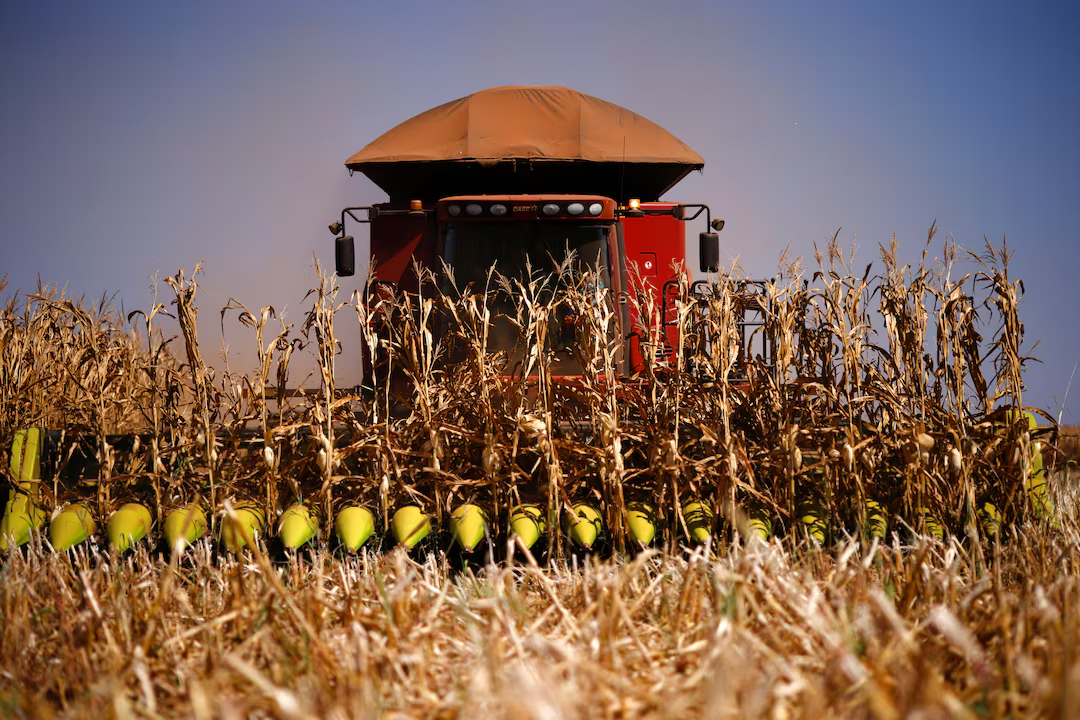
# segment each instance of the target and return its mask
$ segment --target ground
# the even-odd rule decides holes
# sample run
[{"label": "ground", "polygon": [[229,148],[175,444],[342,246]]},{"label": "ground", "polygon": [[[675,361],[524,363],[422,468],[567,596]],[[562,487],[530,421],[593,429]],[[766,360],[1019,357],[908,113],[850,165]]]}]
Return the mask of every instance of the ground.
[{"label": "ground", "polygon": [[531,718],[584,717],[965,717],[1015,715],[1077,716],[1080,711],[1077,607],[1080,602],[1076,525],[1062,527],[1009,528],[999,541],[903,539],[867,546],[849,540],[829,549],[762,542],[606,559],[584,557],[542,567],[525,560],[456,570],[437,555],[413,559],[400,550],[380,555],[339,556],[322,549],[278,560],[257,553],[237,560],[200,544],[172,563],[145,548],[114,558],[87,547],[67,556],[32,549],[9,556],[0,573],[0,614],[4,627],[0,669],[5,715],[25,717],[498,717]]}]

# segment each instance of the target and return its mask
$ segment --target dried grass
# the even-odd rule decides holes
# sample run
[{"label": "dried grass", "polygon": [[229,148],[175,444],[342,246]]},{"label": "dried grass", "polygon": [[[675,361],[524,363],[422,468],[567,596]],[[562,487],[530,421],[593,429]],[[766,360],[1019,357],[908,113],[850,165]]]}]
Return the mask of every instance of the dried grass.
[{"label": "dried grass", "polygon": [[996,546],[985,569],[960,542],[923,541],[914,547],[844,544],[832,552],[759,544],[733,547],[722,556],[641,554],[631,562],[493,566],[456,575],[433,556],[419,565],[402,553],[341,557],[322,551],[280,564],[215,555],[201,545],[183,563],[171,565],[145,552],[111,560],[85,548],[69,556],[33,553],[12,556],[0,573],[0,611],[5,627],[0,648],[1,701],[15,714],[68,716],[325,717],[764,717],[1037,716],[1076,717],[1079,670],[1075,609],[1080,601],[1075,533],[1053,539],[1029,531]]}]

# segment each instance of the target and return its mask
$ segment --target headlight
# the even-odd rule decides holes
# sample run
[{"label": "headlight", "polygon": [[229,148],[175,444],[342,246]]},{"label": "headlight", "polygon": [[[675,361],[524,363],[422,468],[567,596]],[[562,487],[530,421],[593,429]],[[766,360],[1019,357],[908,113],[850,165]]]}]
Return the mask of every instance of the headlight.
[{"label": "headlight", "polygon": [[567,205],[567,211],[570,215],[574,216],[581,215],[584,211],[584,205],[579,202],[575,202]]},{"label": "headlight", "polygon": [[544,215],[551,216],[557,215],[560,211],[559,205],[553,203],[549,203],[542,206],[542,211]]},{"label": "headlight", "polygon": [[473,216],[477,216],[481,214],[483,210],[481,205],[475,203],[471,203],[465,206],[465,211],[468,215]]},{"label": "headlight", "polygon": [[447,207],[447,214],[453,217],[457,217],[460,216],[462,210],[460,205],[452,204]]},{"label": "headlight", "polygon": [[489,207],[490,212],[493,216],[500,217],[506,215],[507,211],[507,207],[502,204],[494,204]]},{"label": "headlight", "polygon": [[594,216],[598,216],[602,213],[603,209],[602,203],[594,203],[590,205],[589,210],[590,215]]}]

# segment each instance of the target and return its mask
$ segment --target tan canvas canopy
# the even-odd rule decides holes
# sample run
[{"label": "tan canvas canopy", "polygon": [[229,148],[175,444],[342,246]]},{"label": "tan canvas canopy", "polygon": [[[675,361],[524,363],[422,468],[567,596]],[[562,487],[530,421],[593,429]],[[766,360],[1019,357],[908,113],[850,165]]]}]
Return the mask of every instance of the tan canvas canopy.
[{"label": "tan canvas canopy", "polygon": [[428,110],[385,133],[346,161],[347,168],[362,171],[395,200],[473,193],[497,193],[588,192],[623,199],[630,197],[654,200],[692,170],[704,167],[704,160],[688,146],[656,124],[620,106],[559,86],[510,86],[482,91]]}]

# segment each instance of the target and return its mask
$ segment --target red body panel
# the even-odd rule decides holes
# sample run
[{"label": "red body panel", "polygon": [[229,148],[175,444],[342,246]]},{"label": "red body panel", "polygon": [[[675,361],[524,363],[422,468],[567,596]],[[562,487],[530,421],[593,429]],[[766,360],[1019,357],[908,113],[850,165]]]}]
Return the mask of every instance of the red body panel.
[{"label": "red body panel", "polygon": [[[644,217],[623,217],[623,236],[627,270],[633,292],[649,292],[654,298],[655,312],[653,318],[639,318],[635,309],[631,307],[631,333],[629,338],[630,362],[633,371],[640,371],[643,367],[640,339],[647,334],[647,326],[657,327],[661,321],[660,314],[664,299],[661,295],[666,282],[677,278],[677,268],[686,268],[686,243],[685,222],[675,218],[671,211],[679,204],[669,202],[641,203]],[[662,331],[667,347],[657,349],[666,356],[677,343],[677,327],[669,326]]]},{"label": "red body panel", "polygon": [[[414,293],[417,289],[415,274],[411,271],[414,260],[428,267],[436,266],[438,227],[432,211],[422,215],[407,214],[408,209],[389,205],[378,205],[379,212],[371,222],[370,237],[370,254],[375,266],[374,279],[380,282],[393,283],[403,289]],[[401,213],[392,215],[386,211]]]},{"label": "red body panel", "polygon": [[[686,245],[685,238],[685,223],[675,218],[670,212],[679,204],[667,202],[641,203],[641,210],[647,214],[643,217],[627,217],[623,219],[625,251],[628,269],[632,262],[637,262],[641,278],[659,279],[660,284],[674,276],[672,265],[685,266]],[[649,211],[661,211],[665,214],[650,215]]]}]

